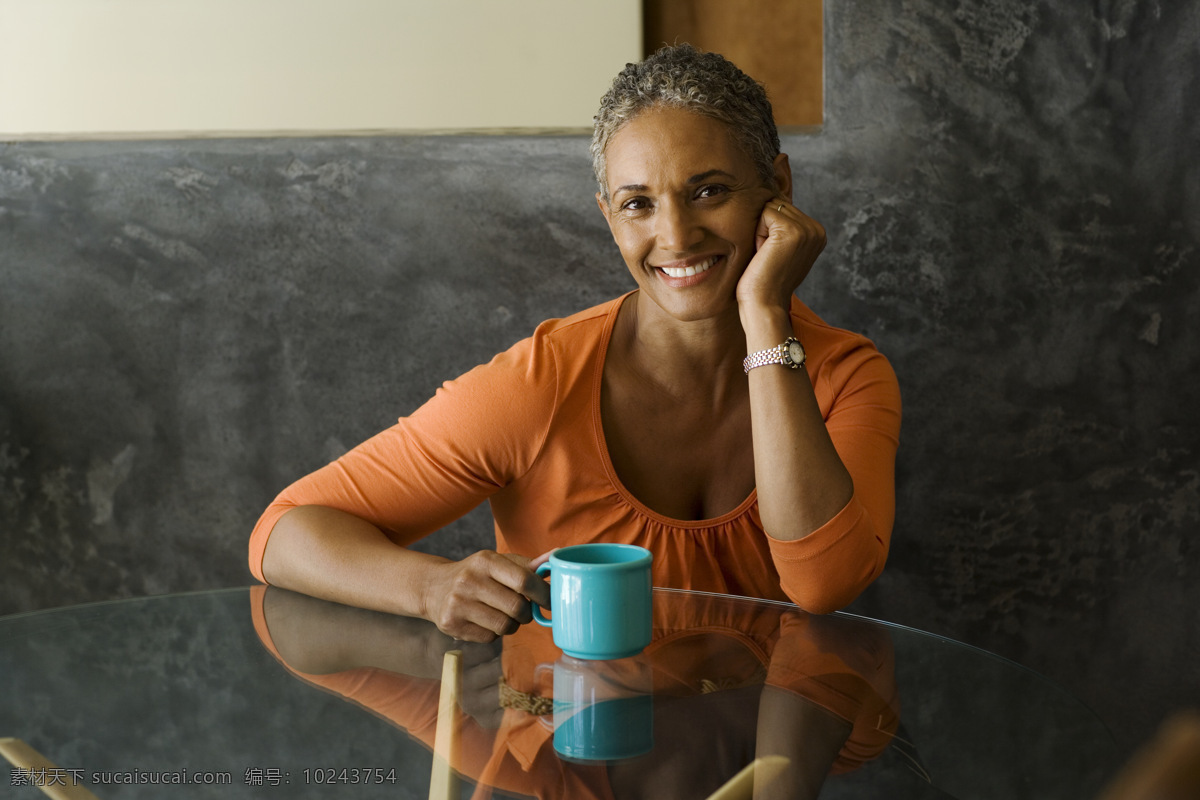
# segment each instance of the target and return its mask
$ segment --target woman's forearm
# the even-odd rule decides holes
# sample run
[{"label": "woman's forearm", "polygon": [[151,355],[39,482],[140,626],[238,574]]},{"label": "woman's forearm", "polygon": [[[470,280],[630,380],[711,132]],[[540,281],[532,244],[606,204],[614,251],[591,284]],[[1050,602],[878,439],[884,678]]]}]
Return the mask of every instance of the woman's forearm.
[{"label": "woman's forearm", "polygon": [[530,601],[549,606],[549,586],[534,574],[529,557],[486,550],[474,553],[459,562],[418,552],[392,542],[375,526],[351,514],[322,506],[300,506],[285,513],[276,523],[266,545],[262,574],[269,583],[319,598],[357,607],[431,620],[444,634],[467,641],[489,642],[531,620]]},{"label": "woman's forearm", "polygon": [[394,543],[377,527],[349,513],[320,506],[302,506],[289,510],[276,523],[268,540],[263,560],[263,576],[273,585],[347,605],[407,616],[429,618],[426,600],[432,567],[450,563],[447,559],[410,550]]},{"label": "woman's forearm", "polygon": [[[765,531],[773,538],[788,541],[804,537],[821,527],[845,507],[853,495],[853,481],[830,439],[808,375],[804,368],[794,370],[781,365],[769,365],[752,369],[747,377],[749,384],[755,475],[760,514]],[[752,309],[742,308],[742,321],[749,353],[777,346],[792,334],[790,317],[787,309],[765,306]]]}]

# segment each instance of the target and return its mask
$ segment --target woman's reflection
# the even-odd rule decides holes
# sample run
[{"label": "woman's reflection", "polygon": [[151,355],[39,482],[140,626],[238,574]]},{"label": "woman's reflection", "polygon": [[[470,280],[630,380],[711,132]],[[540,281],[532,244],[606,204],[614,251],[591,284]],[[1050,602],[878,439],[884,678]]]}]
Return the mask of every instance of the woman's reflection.
[{"label": "woman's reflection", "polygon": [[[254,624],[265,646],[298,678],[343,697],[383,717],[432,747],[436,726],[442,660],[448,650],[463,651],[462,713],[456,722],[460,759],[454,768],[478,785],[475,797],[488,797],[492,791],[543,798],[705,798],[756,757],[781,754],[789,760],[785,772],[766,787],[756,787],[755,798],[816,798],[827,776],[855,770],[887,749],[898,724],[892,644],[883,628],[846,617],[812,616],[788,606],[669,591],[655,591],[654,640],[639,657],[607,662],[582,662],[562,657],[546,628],[528,625],[493,645],[469,644],[446,637],[431,623],[340,606],[271,587],[256,587],[251,595]],[[564,727],[574,714],[601,701],[626,701],[607,706],[608,716]],[[620,724],[650,727],[598,743],[587,738],[615,730],[613,712]]]}]

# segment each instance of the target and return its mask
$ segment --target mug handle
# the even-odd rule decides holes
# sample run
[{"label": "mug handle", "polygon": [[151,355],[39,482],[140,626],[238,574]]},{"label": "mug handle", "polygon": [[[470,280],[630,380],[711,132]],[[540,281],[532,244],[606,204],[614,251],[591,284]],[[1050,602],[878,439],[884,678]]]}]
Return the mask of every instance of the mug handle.
[{"label": "mug handle", "polygon": [[[531,601],[531,612],[534,621],[543,626],[548,627],[552,627],[552,620],[542,614],[542,609],[538,604]],[[551,567],[548,561],[536,567],[536,573],[540,578],[549,575]]]}]

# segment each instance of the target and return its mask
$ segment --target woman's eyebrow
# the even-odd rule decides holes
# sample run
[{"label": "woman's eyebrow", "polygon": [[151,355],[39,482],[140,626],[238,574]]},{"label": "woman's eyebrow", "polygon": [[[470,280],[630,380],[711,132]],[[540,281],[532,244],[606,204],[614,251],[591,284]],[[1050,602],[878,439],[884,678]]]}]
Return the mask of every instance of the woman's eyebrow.
[{"label": "woman's eyebrow", "polygon": [[[731,180],[736,180],[736,176],[721,169],[712,169],[705,172],[694,175],[687,179],[686,183],[689,185],[694,185],[718,176]],[[648,187],[642,184],[627,184],[612,190],[612,195],[616,195],[622,192],[642,192],[646,191]]]},{"label": "woman's eyebrow", "polygon": [[702,173],[700,173],[689,178],[687,182],[690,185],[700,183],[714,177],[719,176],[732,180],[737,180],[735,176],[723,170],[717,169],[713,169]]}]

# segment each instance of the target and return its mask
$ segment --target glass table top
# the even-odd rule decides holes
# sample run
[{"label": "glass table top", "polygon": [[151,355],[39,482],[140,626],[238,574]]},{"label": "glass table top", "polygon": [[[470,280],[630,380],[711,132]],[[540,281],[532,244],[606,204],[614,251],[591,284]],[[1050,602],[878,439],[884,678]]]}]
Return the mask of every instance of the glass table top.
[{"label": "glass table top", "polygon": [[[655,589],[653,641],[641,655],[616,661],[578,661],[560,653],[546,628],[530,624],[491,646],[455,642],[426,622],[343,607],[273,588],[254,587],[87,605],[0,618],[0,739],[9,754],[26,745],[49,760],[50,766],[16,766],[0,760],[0,795],[17,799],[43,797],[47,784],[84,787],[98,798],[596,798],[818,797],[823,798],[1094,798],[1117,766],[1114,739],[1094,714],[1050,681],[1005,659],[931,634],[847,614],[814,616],[777,602]],[[751,763],[760,764],[756,791],[739,793],[737,776]]]}]

